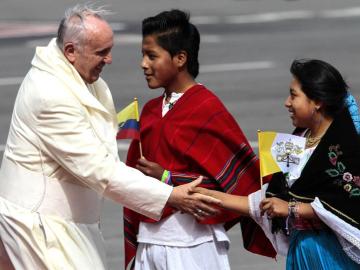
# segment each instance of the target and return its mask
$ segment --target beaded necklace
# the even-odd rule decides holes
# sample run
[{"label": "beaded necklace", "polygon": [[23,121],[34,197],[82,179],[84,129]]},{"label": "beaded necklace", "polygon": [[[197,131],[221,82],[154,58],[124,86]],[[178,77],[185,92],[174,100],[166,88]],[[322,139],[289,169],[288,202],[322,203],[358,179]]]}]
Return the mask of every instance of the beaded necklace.
[{"label": "beaded necklace", "polygon": [[316,146],[320,141],[324,134],[324,133],[320,135],[315,137],[311,137],[311,130],[308,130],[306,133],[305,138],[306,136],[306,142],[305,146],[306,148],[310,148]]}]

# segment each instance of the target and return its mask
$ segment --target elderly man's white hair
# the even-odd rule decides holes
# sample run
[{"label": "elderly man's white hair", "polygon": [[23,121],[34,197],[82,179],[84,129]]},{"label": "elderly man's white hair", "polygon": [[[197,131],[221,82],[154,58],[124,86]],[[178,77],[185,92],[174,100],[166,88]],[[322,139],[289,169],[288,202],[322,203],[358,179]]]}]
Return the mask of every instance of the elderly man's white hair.
[{"label": "elderly man's white hair", "polygon": [[111,12],[102,6],[97,7],[93,4],[86,3],[84,4],[79,4],[66,10],[65,14],[59,25],[57,37],[56,41],[59,48],[63,51],[64,44],[69,41],[73,42],[78,46],[82,46],[85,39],[85,26],[84,21],[87,16],[93,16],[103,20],[105,16],[111,14]]}]

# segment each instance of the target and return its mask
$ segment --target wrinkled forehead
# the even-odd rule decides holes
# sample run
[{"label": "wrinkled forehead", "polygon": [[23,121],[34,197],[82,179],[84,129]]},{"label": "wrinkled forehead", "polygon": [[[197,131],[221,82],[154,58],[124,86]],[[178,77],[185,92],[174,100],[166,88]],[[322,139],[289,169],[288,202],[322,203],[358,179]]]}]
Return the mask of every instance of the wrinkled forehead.
[{"label": "wrinkled forehead", "polygon": [[91,19],[90,17],[84,21],[84,28],[85,40],[84,45],[87,46],[93,46],[106,47],[113,46],[113,32],[110,26],[106,21],[92,17]]},{"label": "wrinkled forehead", "polygon": [[85,18],[83,21],[84,29],[90,33],[88,34],[96,34],[100,32],[104,32],[106,34],[114,35],[111,27],[108,23],[108,22],[97,16],[89,15],[85,17]]}]

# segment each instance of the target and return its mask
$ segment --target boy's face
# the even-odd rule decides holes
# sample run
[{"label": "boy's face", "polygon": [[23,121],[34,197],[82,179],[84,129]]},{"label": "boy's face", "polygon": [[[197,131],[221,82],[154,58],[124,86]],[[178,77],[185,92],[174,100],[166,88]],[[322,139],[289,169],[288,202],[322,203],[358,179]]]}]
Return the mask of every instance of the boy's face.
[{"label": "boy's face", "polygon": [[149,88],[154,89],[162,87],[166,90],[174,91],[177,87],[177,79],[179,72],[177,56],[171,57],[170,53],[157,44],[156,37],[152,35],[143,37],[142,46],[142,59],[141,66],[144,71],[144,74],[148,84]]}]

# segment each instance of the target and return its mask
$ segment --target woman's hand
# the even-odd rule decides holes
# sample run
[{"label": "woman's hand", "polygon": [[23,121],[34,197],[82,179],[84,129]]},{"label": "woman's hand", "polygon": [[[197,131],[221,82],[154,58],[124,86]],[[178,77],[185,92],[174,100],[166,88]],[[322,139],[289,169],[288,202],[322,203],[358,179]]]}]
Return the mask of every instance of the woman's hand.
[{"label": "woman's hand", "polygon": [[160,165],[154,162],[148,161],[143,157],[139,159],[138,159],[137,163],[136,168],[142,172],[147,175],[155,178],[161,180],[164,170]]},{"label": "woman's hand", "polygon": [[273,198],[265,198],[265,199],[261,201],[260,206],[261,211],[261,215],[264,215],[265,212],[269,218],[280,217],[287,217],[288,215],[288,202],[275,197],[271,197]]}]

